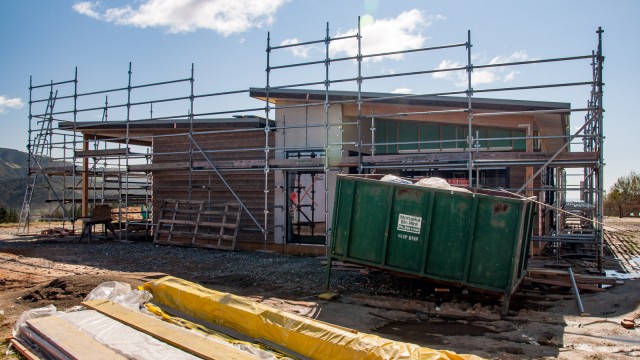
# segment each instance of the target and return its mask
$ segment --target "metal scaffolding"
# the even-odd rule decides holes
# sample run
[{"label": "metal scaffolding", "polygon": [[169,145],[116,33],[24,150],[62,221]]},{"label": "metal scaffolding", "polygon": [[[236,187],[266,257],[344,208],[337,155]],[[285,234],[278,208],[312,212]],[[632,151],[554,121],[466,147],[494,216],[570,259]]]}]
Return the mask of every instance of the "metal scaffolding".
[{"label": "metal scaffolding", "polygon": [[[331,38],[328,22],[323,38],[291,44],[272,46],[271,33],[266,36],[266,86],[252,89],[196,93],[194,65],[186,78],[134,86],[132,67],[129,63],[127,86],[79,93],[77,68],[72,80],[29,86],[29,181],[20,218],[19,232],[28,233],[32,217],[31,200],[40,178],[44,179],[53,209],[48,215],[59,214],[58,220],[72,223],[80,217],[88,215],[90,202],[117,204],[121,237],[126,238],[129,225],[153,226],[146,215],[152,212],[154,172],[166,171],[155,165],[155,160],[163,157],[184,157],[188,174],[188,200],[192,200],[196,188],[204,187],[194,176],[203,172],[223,183],[222,191],[230,193],[249,217],[254,230],[260,233],[265,247],[271,242],[286,243],[294,226],[290,213],[297,212],[295,220],[310,219],[312,236],[317,235],[316,219],[324,218],[324,239],[330,239],[331,178],[341,172],[409,171],[422,172],[443,169],[465,169],[467,186],[481,186],[481,172],[493,168],[518,166],[528,168],[525,181],[503,190],[528,196],[539,193],[540,211],[553,222],[552,231],[534,236],[535,241],[550,242],[560,255],[563,244],[581,244],[593,251],[601,270],[603,253],[603,74],[602,29],[598,29],[596,50],[586,55],[486,64],[472,64],[471,30],[463,42],[415,49],[368,54],[362,52],[362,35],[358,20],[357,33]],[[376,154],[378,146],[433,146],[443,149],[448,142],[458,148],[459,140],[376,141],[381,119],[403,121],[422,116],[443,116],[452,114],[466,114],[465,138],[459,156],[445,163],[420,153],[405,159],[387,159]],[[541,63],[549,64],[578,63],[590,71],[589,78],[582,81],[539,83],[519,87],[473,88],[474,70],[512,68]],[[514,93],[558,88],[586,88],[590,95],[586,107],[509,111],[485,111],[478,105],[477,94]],[[483,118],[504,116],[558,114],[566,121],[571,113],[584,113],[584,123],[576,132],[559,135],[539,135],[527,128],[524,137],[501,137],[481,136],[475,123]],[[368,93],[363,90],[368,83],[393,78],[406,78],[465,72],[466,89],[417,94]],[[438,57],[445,51],[460,51],[467,65],[447,68],[430,68],[385,74],[365,75],[362,62],[397,55]],[[563,144],[550,156],[507,159],[482,157],[481,145],[493,141],[521,141],[527,144],[526,154],[532,153],[533,144],[545,141],[559,141]],[[385,113],[364,111],[366,106],[444,96],[458,96],[465,104],[456,108]],[[260,221],[256,211],[225,177],[237,171],[263,172],[263,216]],[[264,132],[264,146],[228,149],[205,146],[198,140],[208,136],[252,136]],[[198,124],[237,114],[259,121],[263,126],[217,130],[201,129]],[[310,46],[323,46],[324,58],[303,62],[277,62],[279,52]],[[276,95],[303,88],[316,89],[319,99],[300,99],[296,102],[279,102]],[[264,101],[264,106],[233,109],[228,98],[253,94]],[[355,40],[357,53],[342,57],[330,57],[332,44]],[[188,138],[188,149],[159,149],[152,146],[155,140]],[[165,133],[144,133],[144,124],[181,123],[185,126]],[[331,109],[355,105],[355,119],[340,117],[337,121]],[[289,197],[291,188],[302,198],[303,189],[313,195],[312,205],[296,203]],[[576,148],[577,141],[582,145],[582,153],[597,154],[588,158],[561,158],[564,153]],[[355,72],[353,76],[332,78],[331,69],[341,64]],[[567,169],[579,169],[581,176],[578,187],[567,180]],[[323,74],[304,82],[286,83],[300,73],[311,74]],[[319,198],[315,186],[321,177],[324,204],[321,209],[314,205]],[[232,152],[243,160],[223,162],[215,157]],[[323,120],[309,121],[308,114],[319,107],[323,112]],[[303,109],[304,123],[283,114]],[[350,97],[336,97],[332,86],[350,90]],[[292,141],[292,134],[304,131],[304,142]],[[579,194],[580,201],[568,201],[567,192]],[[322,141],[308,141],[318,131],[322,132]],[[590,221],[576,221],[570,214],[588,217]],[[187,94],[157,98],[157,93]],[[56,177],[63,179],[63,190],[52,180]],[[242,159],[257,151],[265,156]],[[311,180],[288,175],[306,173]],[[115,129],[107,138],[100,129]],[[284,78],[284,83],[275,82],[277,76]],[[187,113],[181,113],[177,108],[188,108]],[[274,239],[277,228],[282,235]],[[139,212],[132,205],[142,206]]]}]

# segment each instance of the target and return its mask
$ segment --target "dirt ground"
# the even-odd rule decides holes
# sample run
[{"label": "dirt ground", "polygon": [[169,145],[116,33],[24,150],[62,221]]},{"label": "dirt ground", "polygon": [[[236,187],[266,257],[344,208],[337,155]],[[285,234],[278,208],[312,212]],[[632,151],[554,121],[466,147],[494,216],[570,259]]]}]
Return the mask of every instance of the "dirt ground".
[{"label": "dirt ground", "polygon": [[[262,252],[229,252],[201,249],[159,246],[146,242],[124,242],[105,240],[79,243],[72,237],[15,236],[15,227],[0,227],[0,358],[16,358],[15,354],[5,355],[8,337],[17,318],[24,310],[53,304],[60,310],[78,305],[89,291],[104,281],[119,280],[135,285],[167,274],[187,279],[217,290],[238,294],[281,309],[361,331],[433,348],[477,355],[488,358],[515,359],[534,358],[591,359],[624,359],[640,357],[640,329],[624,329],[620,323],[623,318],[640,319],[640,271],[640,219],[607,218],[606,223],[616,227],[607,232],[607,253],[605,265],[608,274],[624,279],[624,284],[599,292],[582,291],[581,297],[585,309],[591,316],[579,316],[574,295],[567,288],[530,284],[526,284],[514,295],[508,316],[500,317],[500,302],[492,297],[465,289],[447,288],[420,280],[400,278],[381,272],[347,268],[333,272],[332,288],[341,294],[336,301],[319,300],[316,296],[325,291],[323,259],[286,256]],[[553,265],[559,261],[570,261],[576,272],[585,272],[594,262],[584,258],[568,260],[550,256],[533,258],[531,266]]]}]

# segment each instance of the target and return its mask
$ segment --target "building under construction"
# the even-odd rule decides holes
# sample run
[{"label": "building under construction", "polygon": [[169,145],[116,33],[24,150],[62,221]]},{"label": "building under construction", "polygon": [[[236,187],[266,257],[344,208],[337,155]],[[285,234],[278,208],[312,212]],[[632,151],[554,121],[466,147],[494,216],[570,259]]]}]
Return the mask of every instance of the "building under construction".
[{"label": "building under construction", "polygon": [[[140,230],[159,243],[230,249],[269,249],[285,252],[324,253],[329,236],[336,174],[388,173],[404,177],[440,177],[455,185],[507,191],[522,196],[536,196],[538,203],[532,242],[534,253],[549,245],[559,254],[570,250],[589,253],[601,262],[603,253],[602,220],[603,178],[602,30],[598,28],[594,50],[574,56],[501,63],[472,64],[471,31],[459,43],[375,54],[358,53],[342,58],[329,58],[329,48],[333,42],[361,42],[361,31],[348,36],[330,38],[328,24],[325,38],[277,47],[266,37],[266,83],[247,89],[194,93],[195,68],[184,78],[137,85],[130,64],[127,84],[119,88],[102,90],[80,90],[77,68],[73,79],[30,85],[29,116],[29,181],[20,218],[19,232],[29,233],[31,195],[36,191],[49,191],[49,215],[56,214],[73,227],[76,219],[89,217],[95,204],[110,204],[120,239],[127,239]],[[569,63],[584,68],[584,81],[564,82],[539,76],[540,83],[500,88],[472,88],[474,70],[527,67],[533,64],[556,66]],[[391,55],[442,57],[442,51],[457,51],[468,63],[459,67],[412,69],[384,75],[365,75],[362,62]],[[466,89],[419,94],[365,91],[368,85],[390,78],[423,77],[447,73],[464,74]],[[325,46],[325,58],[296,63],[276,63],[276,54],[298,46]],[[549,94],[548,101],[523,100],[528,92],[558,89],[585,93],[585,106],[575,106]],[[39,176],[50,186],[52,177],[64,178],[63,189],[35,187]],[[349,77],[333,78],[330,69],[341,64],[353,70]],[[301,72],[324,74],[322,78],[291,82]],[[230,98],[257,105],[238,109]]]}]

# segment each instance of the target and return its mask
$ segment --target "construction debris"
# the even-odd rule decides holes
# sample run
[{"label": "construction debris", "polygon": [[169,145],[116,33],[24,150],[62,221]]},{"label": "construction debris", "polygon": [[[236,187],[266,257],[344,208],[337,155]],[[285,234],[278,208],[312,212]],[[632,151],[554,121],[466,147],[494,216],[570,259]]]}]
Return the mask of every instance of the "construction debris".
[{"label": "construction debris", "polygon": [[326,292],[319,295],[318,298],[322,300],[332,301],[337,299],[339,296],[339,294],[332,292]]},{"label": "construction debris", "polygon": [[[572,284],[568,270],[533,269],[529,269],[525,278],[525,282],[537,283],[568,288],[572,287]],[[574,277],[578,289],[583,290],[596,291],[598,292],[607,290],[602,286],[615,286],[624,285],[623,281],[612,278],[597,276],[575,274]]]},{"label": "construction debris", "polygon": [[356,359],[360,358],[377,359],[389,359],[392,354],[409,359],[476,359],[474,355],[459,355],[446,351],[434,350],[407,343],[398,342],[359,332],[297,315],[284,312],[231,294],[218,292],[184,280],[168,276],[167,277],[146,283],[144,288],[153,294],[155,301],[161,304],[178,310],[196,318],[221,325],[240,332],[255,339],[266,340],[267,344],[273,343],[306,357],[316,359]]},{"label": "construction debris", "polygon": [[[143,285],[164,308],[185,314],[206,324],[223,330],[221,337],[216,330],[193,326],[190,331],[174,324],[189,324],[188,320],[166,322],[148,313],[143,303],[152,296],[145,290],[131,290],[127,283],[110,282],[104,283],[93,290],[82,303],[83,307],[73,309],[69,312],[58,312],[53,305],[25,312],[17,322],[11,344],[28,359],[156,359],[160,358],[201,359],[327,359],[359,358],[386,359],[400,357],[410,359],[477,359],[472,355],[460,355],[447,351],[434,350],[407,343],[397,342],[278,310],[235,295],[210,290],[184,280],[168,276]],[[273,354],[262,349],[277,349]],[[239,334],[235,340],[232,334]]]},{"label": "construction debris", "polygon": [[75,235],[75,230],[62,228],[63,227],[56,227],[54,228],[46,229],[41,231],[41,235],[48,235],[62,237],[71,235]]},{"label": "construction debris", "polygon": [[635,322],[633,318],[624,318],[621,322],[621,324],[624,328],[629,329],[634,329],[635,327]]}]

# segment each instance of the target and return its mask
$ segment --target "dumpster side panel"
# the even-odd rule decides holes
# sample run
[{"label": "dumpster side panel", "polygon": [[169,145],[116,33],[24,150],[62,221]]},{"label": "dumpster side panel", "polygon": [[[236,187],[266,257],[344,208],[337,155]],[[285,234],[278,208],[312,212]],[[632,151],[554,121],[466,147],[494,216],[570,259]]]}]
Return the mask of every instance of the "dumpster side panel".
[{"label": "dumpster side panel", "polygon": [[390,266],[395,267],[410,272],[419,273],[422,266],[422,257],[426,235],[426,228],[425,223],[428,217],[428,209],[429,199],[432,194],[424,189],[416,189],[405,187],[395,187],[393,207],[391,214],[386,263]]},{"label": "dumpster side panel", "polygon": [[342,256],[346,255],[349,241],[351,226],[353,201],[356,182],[339,179],[336,184],[335,205],[333,220],[333,241],[331,245],[331,251],[333,254]]},{"label": "dumpster side panel", "polygon": [[487,286],[498,289],[504,289],[508,287],[511,277],[511,271],[515,260],[513,256],[519,233],[519,227],[521,206],[521,202],[503,198],[495,198],[481,197],[478,202],[475,231],[470,260],[468,278],[469,283]]},{"label": "dumpster side panel", "polygon": [[381,264],[384,250],[384,242],[387,232],[387,228],[391,203],[393,187],[381,182],[362,181],[356,183],[353,198],[354,196],[353,207],[351,213],[352,217],[347,256],[377,264]]},{"label": "dumpster side panel", "polygon": [[529,254],[530,241],[532,236],[533,222],[535,214],[535,203],[531,202],[527,202],[524,206],[526,210],[526,214],[523,226],[525,226],[523,233],[522,244],[520,258],[520,263],[518,271],[517,278],[520,279],[524,277],[525,275],[528,262]]},{"label": "dumpster side panel", "polygon": [[470,196],[466,196],[456,193],[434,192],[434,204],[426,258],[425,274],[458,281],[463,279],[470,227],[473,200]]}]

